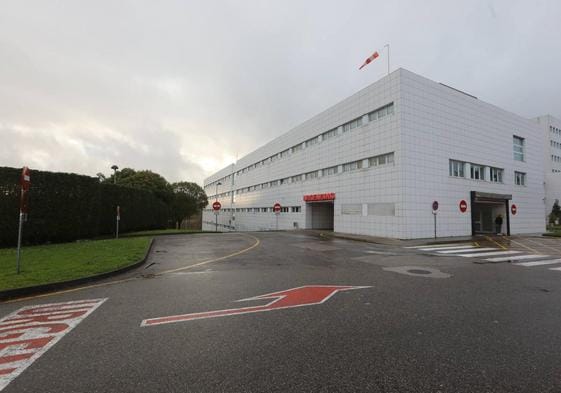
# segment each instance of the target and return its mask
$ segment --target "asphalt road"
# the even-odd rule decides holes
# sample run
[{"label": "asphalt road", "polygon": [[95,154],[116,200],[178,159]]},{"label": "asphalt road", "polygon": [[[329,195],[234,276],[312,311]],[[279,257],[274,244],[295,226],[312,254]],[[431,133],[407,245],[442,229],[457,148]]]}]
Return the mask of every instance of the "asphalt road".
[{"label": "asphalt road", "polygon": [[[147,268],[93,287],[9,303],[0,304],[0,318],[26,306],[82,300],[107,299],[5,386],[3,393],[44,392],[463,392],[561,392],[561,272],[542,266],[527,268],[507,263],[479,264],[472,258],[442,255],[415,249],[342,240],[325,240],[303,232],[189,235],[158,238]],[[368,288],[336,292],[322,304],[146,326],[140,326],[143,320],[177,315],[266,305],[275,299],[238,300],[309,285],[363,286]]]}]

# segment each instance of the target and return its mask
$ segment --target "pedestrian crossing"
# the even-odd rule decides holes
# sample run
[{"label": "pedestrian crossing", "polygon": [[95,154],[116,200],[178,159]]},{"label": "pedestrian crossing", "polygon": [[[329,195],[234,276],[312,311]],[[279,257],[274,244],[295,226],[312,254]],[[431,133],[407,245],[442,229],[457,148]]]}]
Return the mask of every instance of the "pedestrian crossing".
[{"label": "pedestrian crossing", "polygon": [[[481,247],[472,243],[448,243],[405,247],[405,248],[417,251],[434,253],[439,255],[448,256],[455,256],[467,258],[479,258],[489,262],[511,262],[512,265],[523,267],[545,266],[558,264],[561,265],[561,258],[549,255],[541,254],[530,254],[524,251],[516,250],[509,250],[491,247]],[[561,271],[561,267],[550,267],[548,270]]]}]

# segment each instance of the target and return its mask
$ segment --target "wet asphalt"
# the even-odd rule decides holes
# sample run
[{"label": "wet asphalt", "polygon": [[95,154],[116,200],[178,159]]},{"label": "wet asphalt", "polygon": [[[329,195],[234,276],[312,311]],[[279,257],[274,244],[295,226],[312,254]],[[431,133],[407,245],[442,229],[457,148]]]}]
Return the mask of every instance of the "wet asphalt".
[{"label": "wet asphalt", "polygon": [[[27,305],[99,298],[109,299],[3,389],[5,393],[42,392],[512,392],[561,392],[561,272],[542,267],[525,268],[508,263],[478,264],[471,258],[448,256],[399,247],[336,239],[325,239],[303,232],[272,232],[268,233],[187,235],[158,238],[147,265],[107,285],[0,305],[0,317]],[[141,327],[141,322],[148,318],[261,305],[271,300],[235,301],[305,285],[346,285],[370,287],[338,293],[320,305]]]}]

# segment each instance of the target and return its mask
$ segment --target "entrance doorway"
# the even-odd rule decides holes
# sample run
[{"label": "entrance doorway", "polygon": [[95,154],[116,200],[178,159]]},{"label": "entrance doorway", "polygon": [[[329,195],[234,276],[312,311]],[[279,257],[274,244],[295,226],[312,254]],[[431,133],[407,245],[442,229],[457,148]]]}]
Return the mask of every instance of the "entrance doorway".
[{"label": "entrance doorway", "polygon": [[327,202],[322,202],[306,203],[306,228],[311,229],[333,230],[334,226],[334,203],[331,201],[325,201]]},{"label": "entrance doorway", "polygon": [[[487,234],[498,233],[505,233],[510,236],[509,202],[513,197],[510,195],[486,193],[471,191],[471,204],[472,234]],[[502,224],[500,228],[496,228],[495,220],[500,215],[502,218]]]}]

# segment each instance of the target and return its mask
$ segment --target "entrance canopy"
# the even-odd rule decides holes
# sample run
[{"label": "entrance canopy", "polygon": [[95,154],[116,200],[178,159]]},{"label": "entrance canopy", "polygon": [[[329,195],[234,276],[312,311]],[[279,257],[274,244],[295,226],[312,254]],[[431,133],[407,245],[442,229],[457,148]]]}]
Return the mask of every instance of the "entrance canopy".
[{"label": "entrance canopy", "polygon": [[499,202],[503,203],[506,200],[512,200],[512,195],[508,194],[503,194],[487,193],[475,191],[471,191],[472,197],[472,201],[475,203],[495,202]]}]

